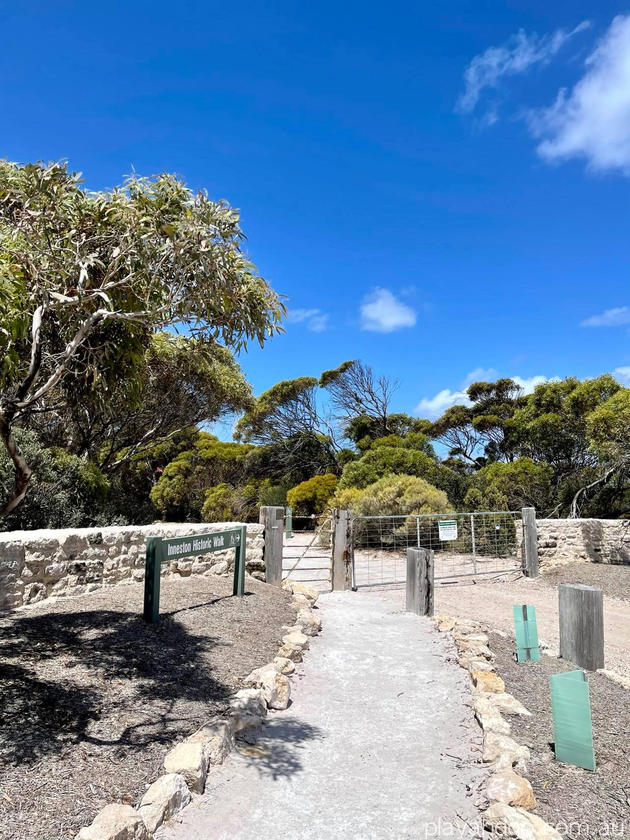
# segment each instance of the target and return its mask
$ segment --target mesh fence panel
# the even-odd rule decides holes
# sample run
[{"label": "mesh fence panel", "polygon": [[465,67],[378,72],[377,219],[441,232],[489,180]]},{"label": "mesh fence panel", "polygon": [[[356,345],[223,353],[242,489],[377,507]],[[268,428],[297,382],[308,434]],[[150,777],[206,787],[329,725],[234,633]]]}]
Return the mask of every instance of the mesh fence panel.
[{"label": "mesh fence panel", "polygon": [[435,551],[435,581],[447,581],[459,578],[502,574],[521,570],[522,523],[521,512],[497,512],[353,517],[352,528],[355,586],[376,586],[386,584],[404,584],[406,577],[406,551],[408,547],[422,547]]}]

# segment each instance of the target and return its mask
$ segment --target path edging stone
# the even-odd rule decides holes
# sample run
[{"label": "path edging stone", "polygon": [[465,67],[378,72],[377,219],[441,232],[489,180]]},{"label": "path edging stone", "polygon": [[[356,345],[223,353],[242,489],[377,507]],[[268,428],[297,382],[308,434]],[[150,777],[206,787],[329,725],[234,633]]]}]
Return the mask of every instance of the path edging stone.
[{"label": "path edging stone", "polygon": [[517,838],[521,840],[560,840],[560,834],[531,810],[536,807],[536,801],[530,781],[515,770],[525,771],[530,752],[527,747],[519,745],[511,736],[511,725],[503,715],[531,716],[530,712],[515,698],[505,691],[503,680],[495,673],[494,656],[488,644],[489,640],[478,621],[459,619],[441,613],[433,619],[438,630],[451,636],[458,653],[457,661],[469,674],[473,683],[473,712],[483,732],[482,760],[492,771],[485,784],[484,793],[489,805],[482,815],[484,826],[501,836]]},{"label": "path edging stone", "polygon": [[125,804],[111,803],[99,811],[90,825],[80,829],[74,840],[153,840],[153,834],[162,823],[184,809],[191,802],[191,793],[203,793],[208,773],[213,765],[221,764],[234,747],[236,733],[261,725],[269,710],[284,710],[290,702],[291,686],[289,676],[295,672],[295,662],[302,662],[302,653],[309,648],[309,639],[321,632],[321,618],[313,611],[319,595],[318,591],[299,582],[285,579],[281,587],[292,594],[291,604],[297,611],[296,625],[286,628],[276,655],[271,662],[252,671],[243,681],[246,687],[236,692],[230,701],[229,710],[225,715],[218,716],[169,750],[164,761],[165,774],[159,777],[145,793],[137,809]]}]

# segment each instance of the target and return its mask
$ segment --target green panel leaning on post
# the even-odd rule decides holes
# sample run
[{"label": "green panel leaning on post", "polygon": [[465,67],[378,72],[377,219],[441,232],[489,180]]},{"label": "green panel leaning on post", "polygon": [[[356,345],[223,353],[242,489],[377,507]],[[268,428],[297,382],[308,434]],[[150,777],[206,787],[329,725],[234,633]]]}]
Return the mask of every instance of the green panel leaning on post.
[{"label": "green panel leaning on post", "polygon": [[588,678],[583,670],[574,670],[556,674],[549,676],[554,734],[555,755],[557,760],[589,770],[594,771],[596,766],[594,751]]},{"label": "green panel leaning on post", "polygon": [[245,525],[235,529],[169,538],[147,537],[145,568],[144,606],[143,617],[146,622],[157,623],[159,616],[161,566],[163,562],[193,556],[227,550],[235,548],[233,595],[244,596],[244,588],[247,530]]}]

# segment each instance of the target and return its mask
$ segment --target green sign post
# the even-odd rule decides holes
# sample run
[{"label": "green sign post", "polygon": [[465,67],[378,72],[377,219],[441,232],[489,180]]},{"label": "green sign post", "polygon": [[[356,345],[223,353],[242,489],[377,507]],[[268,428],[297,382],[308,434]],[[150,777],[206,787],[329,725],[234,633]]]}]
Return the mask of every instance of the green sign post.
[{"label": "green sign post", "polygon": [[535,607],[531,605],[514,605],[513,609],[517,654],[517,662],[528,661],[540,661],[539,641],[538,639]]},{"label": "green sign post", "polygon": [[148,537],[146,548],[144,597],[144,620],[151,623],[157,623],[159,616],[161,566],[163,562],[193,556],[231,549],[235,549],[233,595],[244,596],[244,587],[246,548],[246,525],[235,529],[170,538]]}]

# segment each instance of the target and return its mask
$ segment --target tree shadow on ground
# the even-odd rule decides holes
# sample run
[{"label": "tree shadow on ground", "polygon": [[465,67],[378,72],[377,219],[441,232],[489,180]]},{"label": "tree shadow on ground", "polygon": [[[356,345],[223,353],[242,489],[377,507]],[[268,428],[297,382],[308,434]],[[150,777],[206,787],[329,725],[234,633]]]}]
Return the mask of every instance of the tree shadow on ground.
[{"label": "tree shadow on ground", "polygon": [[260,729],[254,730],[239,740],[237,747],[240,756],[249,765],[255,767],[260,774],[275,779],[292,776],[302,770],[301,753],[309,741],[321,739],[325,736],[321,729],[294,717],[278,717],[266,721]]},{"label": "tree shadow on ground", "polygon": [[117,747],[120,756],[142,749],[149,742],[169,743],[190,733],[203,704],[215,703],[217,709],[225,707],[232,688],[213,677],[209,653],[221,643],[211,636],[191,634],[173,615],[163,614],[158,625],[146,624],[136,613],[107,610],[94,610],[15,617],[0,624],[0,762],[33,764],[45,754],[62,752],[68,745],[83,741],[88,745]]}]

